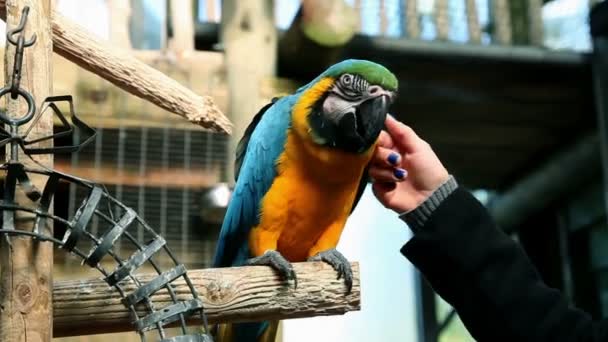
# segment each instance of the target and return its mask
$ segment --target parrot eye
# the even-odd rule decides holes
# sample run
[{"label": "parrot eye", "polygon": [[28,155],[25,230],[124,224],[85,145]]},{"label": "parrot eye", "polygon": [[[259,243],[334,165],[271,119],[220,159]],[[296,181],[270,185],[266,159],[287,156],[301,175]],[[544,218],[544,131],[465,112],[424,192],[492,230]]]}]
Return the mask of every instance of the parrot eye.
[{"label": "parrot eye", "polygon": [[341,78],[341,82],[346,86],[352,85],[351,84],[353,80],[353,76],[349,74],[344,74]]},{"label": "parrot eye", "polygon": [[363,78],[358,75],[347,74],[343,74],[340,78],[339,83],[339,87],[345,92],[350,93],[354,96],[362,93],[366,90],[368,86],[368,82]]}]

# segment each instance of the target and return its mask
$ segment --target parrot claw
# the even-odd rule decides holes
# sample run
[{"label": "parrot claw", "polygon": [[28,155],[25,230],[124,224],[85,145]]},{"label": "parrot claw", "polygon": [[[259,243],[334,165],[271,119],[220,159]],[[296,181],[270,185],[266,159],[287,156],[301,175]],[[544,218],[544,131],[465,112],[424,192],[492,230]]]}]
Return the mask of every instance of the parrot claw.
[{"label": "parrot claw", "polygon": [[278,271],[283,278],[294,281],[294,288],[297,288],[297,278],[295,273],[290,262],[285,259],[280,253],[274,250],[267,250],[263,255],[249,259],[245,263],[245,265],[255,266],[258,265],[269,266]]},{"label": "parrot claw", "polygon": [[343,279],[347,287],[347,293],[350,293],[352,289],[353,279],[353,274],[352,269],[350,263],[340,252],[335,249],[330,249],[319,253],[309,258],[308,261],[321,261],[325,262],[329,264],[336,270],[338,274],[337,279],[345,278]]}]

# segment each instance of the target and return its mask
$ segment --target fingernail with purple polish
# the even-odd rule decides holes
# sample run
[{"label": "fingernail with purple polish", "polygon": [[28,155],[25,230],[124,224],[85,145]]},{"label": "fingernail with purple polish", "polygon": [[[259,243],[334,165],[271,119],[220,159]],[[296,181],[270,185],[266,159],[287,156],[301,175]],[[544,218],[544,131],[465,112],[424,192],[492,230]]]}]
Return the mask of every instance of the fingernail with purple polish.
[{"label": "fingernail with purple polish", "polygon": [[394,176],[399,179],[402,179],[406,177],[407,175],[407,171],[403,169],[395,169],[394,172]]},{"label": "fingernail with purple polish", "polygon": [[396,153],[391,153],[388,157],[388,162],[392,165],[396,165],[398,161],[399,157]]}]

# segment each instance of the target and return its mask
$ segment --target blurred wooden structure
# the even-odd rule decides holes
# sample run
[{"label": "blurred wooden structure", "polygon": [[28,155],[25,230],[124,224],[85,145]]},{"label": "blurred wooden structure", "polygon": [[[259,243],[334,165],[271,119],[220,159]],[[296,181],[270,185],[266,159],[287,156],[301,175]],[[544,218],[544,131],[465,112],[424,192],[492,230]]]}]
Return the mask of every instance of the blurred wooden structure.
[{"label": "blurred wooden structure", "polygon": [[[254,83],[237,84],[238,79],[251,79],[244,65],[229,72],[233,58],[228,56],[234,46],[222,39],[222,8],[213,1],[195,1],[192,16],[203,6],[207,19],[188,21],[183,11],[171,6],[159,26],[161,49],[144,51],[128,38],[128,10],[116,1],[119,10],[112,11],[112,41],[123,46],[133,45],[133,55],[197,93],[211,95],[223,113],[237,112],[243,124],[260,107],[278,94],[292,91],[336,61],[346,58],[366,58],[382,63],[399,75],[401,93],[391,112],[416,130],[430,144],[462,185],[497,192],[499,199],[489,204],[498,219],[511,231],[518,231],[522,242],[548,281],[597,313],[601,312],[597,281],[605,278],[598,241],[608,240],[599,221],[604,216],[602,191],[596,191],[601,172],[596,153],[597,93],[592,86],[593,67],[588,53],[545,49],[541,10],[544,0],[489,0],[490,21],[482,24],[477,1],[463,1],[464,11],[460,19],[452,15],[449,0],[436,1],[430,15],[419,0],[400,1],[400,8],[391,8],[388,1],[376,1],[378,8],[366,8],[368,1],[354,1],[355,7],[343,7],[346,1],[304,1],[289,27],[272,32],[265,27],[276,55]],[[77,114],[101,132],[94,145],[72,158],[56,158],[56,168],[104,183],[158,227],[171,244],[179,246],[179,254],[185,263],[205,267],[212,252],[219,222],[205,222],[200,210],[204,191],[231,179],[229,154],[234,146],[224,137],[208,133],[120,89],[88,71],[75,67],[61,56],[54,56],[54,92],[74,94]],[[331,13],[317,14],[319,4],[351,9],[341,20],[356,22],[343,32],[327,34],[346,38],[333,44],[317,39],[331,28]],[[568,279],[568,249],[588,250],[596,260],[591,268],[590,256],[573,255],[572,265],[590,272],[574,271]],[[57,271],[63,280],[86,272],[57,254],[64,267]],[[378,14],[378,35],[362,34],[363,17]],[[466,25],[467,42],[451,42],[450,30],[454,25]],[[439,322],[428,321],[427,342],[437,338]],[[238,89],[250,99],[237,109]],[[260,34],[241,34],[241,38],[259,43]],[[438,35],[430,39],[424,37],[430,22]],[[64,204],[77,195],[64,188]],[[256,64],[267,55],[267,51],[256,51]],[[431,295],[424,309],[434,307]]]},{"label": "blurred wooden structure", "polygon": [[[302,6],[289,27],[279,31],[277,76],[305,83],[333,63],[346,58],[364,58],[380,62],[396,73],[400,81],[400,94],[392,109],[393,114],[412,127],[431,144],[442,160],[463,186],[490,191],[489,207],[503,228],[518,235],[520,241],[549,284],[564,291],[571,299],[599,317],[608,317],[608,303],[600,301],[608,292],[606,267],[608,263],[605,200],[607,193],[603,191],[600,147],[607,149],[598,137],[598,109],[605,100],[605,88],[594,87],[594,75],[601,71],[591,63],[591,54],[586,51],[546,49],[542,7],[552,1],[488,0],[490,21],[482,24],[474,1],[465,2],[464,23],[451,13],[450,1],[434,1],[434,9],[422,8],[423,1],[408,0],[400,2],[400,10],[389,6],[387,1],[353,1],[361,16],[378,16],[376,34],[357,33],[345,43],[337,46],[322,46],[300,28],[307,6]],[[445,322],[439,322],[432,291],[423,296],[425,341],[436,341]],[[196,31],[196,49],[214,50],[219,40],[219,26],[212,21],[198,24]],[[450,29],[454,25],[467,25],[467,42],[451,42]],[[430,38],[423,38],[424,28],[436,33]],[[387,27],[401,27],[398,33]],[[294,49],[293,36],[299,37]],[[590,5],[602,2],[590,1]]]}]

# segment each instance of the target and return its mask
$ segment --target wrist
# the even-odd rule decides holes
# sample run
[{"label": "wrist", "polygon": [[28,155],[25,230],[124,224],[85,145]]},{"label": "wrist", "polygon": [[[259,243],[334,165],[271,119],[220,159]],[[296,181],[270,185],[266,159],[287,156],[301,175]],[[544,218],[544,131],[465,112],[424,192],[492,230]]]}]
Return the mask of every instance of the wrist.
[{"label": "wrist", "polygon": [[426,223],[433,213],[439,206],[452,192],[458,188],[458,184],[453,176],[449,175],[447,179],[434,191],[430,195],[427,199],[426,199],[417,207],[413,210],[406,212],[399,213],[399,217],[415,232],[421,229]]}]

